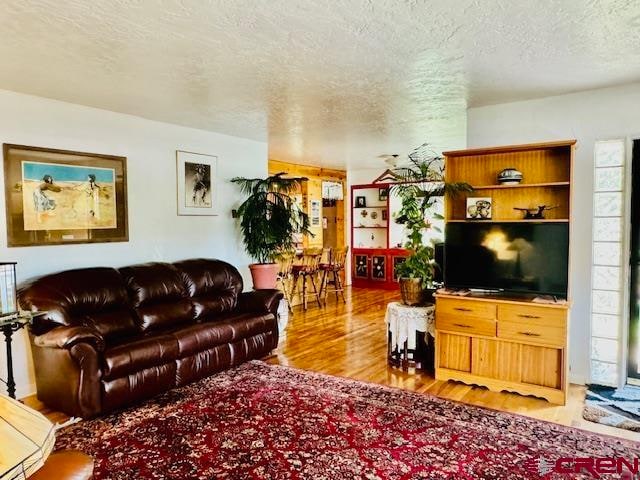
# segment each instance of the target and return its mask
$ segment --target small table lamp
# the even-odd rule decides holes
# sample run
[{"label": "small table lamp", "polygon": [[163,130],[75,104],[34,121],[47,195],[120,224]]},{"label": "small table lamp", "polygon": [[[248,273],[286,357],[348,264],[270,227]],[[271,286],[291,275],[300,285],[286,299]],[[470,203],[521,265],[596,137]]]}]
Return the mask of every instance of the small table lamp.
[{"label": "small table lamp", "polygon": [[21,403],[6,396],[0,394],[0,480],[23,480],[35,473],[42,466],[54,447],[55,439],[55,427],[45,416]]},{"label": "small table lamp", "polygon": [[0,318],[15,316],[18,311],[16,295],[16,262],[0,262]]}]

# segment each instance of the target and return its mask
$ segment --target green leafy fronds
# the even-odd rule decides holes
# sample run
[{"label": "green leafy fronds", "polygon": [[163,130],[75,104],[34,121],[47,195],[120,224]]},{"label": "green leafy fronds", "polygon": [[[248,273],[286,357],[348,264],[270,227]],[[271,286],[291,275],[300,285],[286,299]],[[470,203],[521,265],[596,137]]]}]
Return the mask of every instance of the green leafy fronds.
[{"label": "green leafy fronds", "polygon": [[429,246],[421,246],[415,251],[403,262],[398,264],[395,269],[397,277],[406,278],[418,278],[422,279],[422,285],[426,287],[432,282],[434,274],[435,264],[433,247]]},{"label": "green leafy fronds", "polygon": [[248,197],[238,208],[238,213],[243,240],[248,254],[259,263],[269,263],[273,262],[282,255],[292,251],[295,246],[293,239],[294,234],[299,233],[312,235],[309,229],[309,217],[299,206],[291,195],[308,179],[304,177],[284,178],[285,173],[279,173],[263,179],[258,178],[250,179],[237,177],[232,179]]},{"label": "green leafy fronds", "polygon": [[[410,257],[396,267],[396,274],[401,277],[416,278],[422,278],[424,287],[432,282],[435,263],[433,246],[423,245],[423,234],[427,229],[434,228],[428,214],[437,197],[453,196],[462,191],[472,191],[472,187],[468,184],[463,182],[446,182],[444,159],[431,149],[429,145],[425,143],[415,149],[408,155],[409,163],[408,167],[401,167],[394,170],[399,179],[399,183],[392,185],[391,190],[401,199],[401,208],[395,217],[395,222],[405,226],[408,232],[408,236],[405,247],[412,252]],[[443,219],[441,215],[432,212],[433,219]]]}]

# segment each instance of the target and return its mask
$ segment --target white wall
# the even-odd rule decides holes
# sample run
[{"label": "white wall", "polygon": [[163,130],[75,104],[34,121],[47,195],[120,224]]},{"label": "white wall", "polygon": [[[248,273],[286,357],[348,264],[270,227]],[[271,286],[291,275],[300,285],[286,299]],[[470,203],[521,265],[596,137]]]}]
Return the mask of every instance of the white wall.
[{"label": "white wall", "polygon": [[570,382],[583,383],[589,379],[591,255],[593,200],[594,145],[597,140],[630,136],[640,137],[640,83],[619,87],[595,90],[535,100],[475,108],[469,109],[467,123],[469,148],[475,147],[535,142],[575,138],[578,142],[575,156],[572,207],[573,212],[570,269],[571,295],[573,302],[571,317],[570,346]]},{"label": "white wall", "polygon": [[[20,248],[7,248],[4,193],[0,194],[0,259],[18,262],[18,282],[45,273],[86,266],[120,266],[149,261],[168,261],[199,256],[221,258],[239,267],[247,283],[249,261],[244,252],[230,211],[240,198],[236,187],[227,182],[232,176],[264,176],[267,172],[267,144],[250,140],[146,120],[136,117],[0,90],[0,142],[123,156],[127,157],[129,242]],[[218,155],[219,216],[177,216],[175,149]],[[35,392],[33,372],[26,336],[21,333],[15,336],[14,353],[18,397]],[[0,377],[7,378],[3,345],[0,351]],[[0,179],[0,191],[4,192],[4,185]]]}]

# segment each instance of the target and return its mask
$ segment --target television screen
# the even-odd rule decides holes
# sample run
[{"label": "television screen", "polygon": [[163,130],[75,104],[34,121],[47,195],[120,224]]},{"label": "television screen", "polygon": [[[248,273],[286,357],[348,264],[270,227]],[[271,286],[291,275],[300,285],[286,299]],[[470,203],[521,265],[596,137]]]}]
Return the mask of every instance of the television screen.
[{"label": "television screen", "polygon": [[554,295],[562,297],[567,297],[569,235],[568,224],[552,223],[448,223],[446,227],[445,242],[444,278],[446,286],[450,288],[469,288]]}]

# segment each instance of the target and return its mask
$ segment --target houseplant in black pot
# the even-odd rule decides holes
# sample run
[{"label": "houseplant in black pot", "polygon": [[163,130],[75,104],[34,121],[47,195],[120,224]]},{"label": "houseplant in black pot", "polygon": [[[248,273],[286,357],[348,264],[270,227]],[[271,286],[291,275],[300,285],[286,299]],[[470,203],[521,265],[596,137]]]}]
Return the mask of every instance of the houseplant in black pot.
[{"label": "houseplant in black pot", "polygon": [[433,283],[435,264],[433,245],[424,241],[424,234],[430,229],[439,230],[433,224],[433,220],[444,218],[433,209],[437,198],[449,195],[454,195],[459,192],[473,190],[469,184],[461,182],[452,183],[445,181],[444,170],[444,158],[438,155],[425,143],[411,152],[408,156],[409,164],[405,167],[400,167],[393,170],[399,182],[390,188],[401,200],[401,208],[396,215],[395,222],[404,226],[407,231],[407,241],[404,246],[410,252],[410,256],[403,262],[396,266],[396,275],[399,279],[400,288],[403,302],[408,305],[418,305],[433,301],[434,288]]},{"label": "houseplant in black pot", "polygon": [[234,177],[231,182],[237,184],[243,192],[248,196],[238,208],[237,214],[244,243],[247,253],[257,262],[249,265],[255,289],[276,288],[278,270],[277,259],[282,255],[294,250],[294,233],[310,234],[308,216],[297,204],[293,195],[307,179],[303,177],[284,178],[285,173],[279,173],[263,179]]}]

